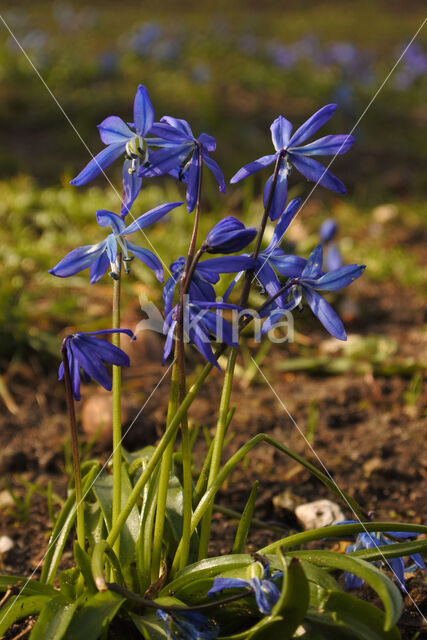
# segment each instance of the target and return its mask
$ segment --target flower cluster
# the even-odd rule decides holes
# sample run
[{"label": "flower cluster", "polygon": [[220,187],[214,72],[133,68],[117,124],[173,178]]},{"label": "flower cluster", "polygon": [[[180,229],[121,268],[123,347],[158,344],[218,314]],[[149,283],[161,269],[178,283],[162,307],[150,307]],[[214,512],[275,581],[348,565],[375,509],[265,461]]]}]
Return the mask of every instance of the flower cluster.
[{"label": "flower cluster", "polygon": [[[264,319],[262,334],[268,333],[280,320],[283,315],[301,306],[304,300],[330,334],[342,340],[347,338],[341,319],[319,292],[332,291],[345,287],[361,275],[365,267],[357,265],[336,265],[326,273],[322,269],[322,244],[315,248],[308,259],[285,253],[281,246],[285,232],[302,205],[299,198],[287,203],[287,182],[292,165],[308,179],[338,193],[346,192],[343,183],[315,160],[313,156],[343,154],[350,148],[354,141],[351,135],[329,135],[310,143],[305,143],[335,113],[336,105],[330,104],[319,110],[293,133],[293,125],[281,115],[270,126],[275,153],[261,158],[241,168],[230,181],[234,183],[263,168],[275,163],[274,174],[267,180],[264,190],[265,213],[275,225],[269,246],[262,248],[262,232],[252,253],[237,254],[255,240],[257,230],[246,226],[234,216],[226,216],[211,229],[196,254],[178,258],[170,266],[170,276],[164,284],[163,295],[164,307],[165,361],[171,352],[182,304],[187,323],[182,339],[194,345],[209,362],[218,365],[211,346],[212,339],[236,347],[239,337],[221,313],[230,309],[244,315],[244,309],[227,301],[234,287],[244,273],[251,273],[251,279],[259,282],[267,299],[259,310],[259,317]],[[163,281],[164,271],[158,256],[127,238],[161,219],[183,202],[173,202],[157,206],[128,224],[124,221],[140,191],[143,179],[169,174],[186,184],[186,202],[188,211],[199,215],[203,164],[213,173],[221,192],[225,192],[225,182],[220,168],[210,155],[217,148],[215,139],[204,132],[196,138],[186,120],[165,116],[155,123],[154,110],[146,88],[140,84],[134,97],[133,122],[127,123],[117,116],[109,116],[98,126],[101,139],[105,146],[71,182],[75,186],[84,185],[101,173],[115,160],[123,159],[123,200],[120,215],[106,210],[96,211],[98,225],[112,229],[108,236],[99,242],[74,249],[49,271],[55,276],[68,277],[90,267],[90,283],[96,283],[108,270],[115,280],[120,276],[122,258],[125,272],[129,273],[131,260],[136,257],[152,270],[159,281]],[[215,287],[223,273],[235,275],[223,297],[219,299]],[[322,229],[325,245],[330,245],[334,229]],[[201,259],[204,254],[224,254],[213,258]],[[175,292],[179,290],[179,302],[174,303]],[[74,363],[73,380],[78,380]],[[100,382],[102,377],[89,374]]]}]

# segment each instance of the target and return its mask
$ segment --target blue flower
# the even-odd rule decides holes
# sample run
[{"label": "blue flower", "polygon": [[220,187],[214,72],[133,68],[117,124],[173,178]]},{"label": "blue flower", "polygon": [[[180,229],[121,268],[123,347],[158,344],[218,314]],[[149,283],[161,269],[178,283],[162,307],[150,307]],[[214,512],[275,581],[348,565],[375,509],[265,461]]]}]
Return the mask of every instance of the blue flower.
[{"label": "blue flower", "polygon": [[[214,302],[216,299],[216,295],[213,285],[219,281],[219,274],[228,273],[235,273],[239,271],[250,269],[255,266],[255,261],[247,255],[240,256],[220,257],[206,260],[198,263],[193,274],[188,293],[190,300],[195,301]],[[170,266],[171,275],[164,285],[163,294],[163,299],[165,307],[165,317],[167,317],[172,308],[174,291],[180,279],[185,267],[185,257],[180,257],[173,263]]]},{"label": "blue flower", "polygon": [[[390,539],[382,532],[370,533],[364,532],[357,535],[355,544],[347,546],[346,553],[349,553],[363,549],[374,549],[380,546],[394,544],[397,540]],[[393,558],[387,559],[387,562],[393,572],[402,591],[406,593],[406,588],[404,574],[405,571],[412,571],[417,568],[425,569],[425,564],[422,557],[419,553],[413,553],[410,557],[413,562],[411,566],[405,569],[405,563],[402,557]],[[364,582],[364,580],[348,572],[345,572],[345,582],[347,589],[359,588]],[[417,534],[405,532],[387,532],[387,535],[397,538],[407,538],[416,537]],[[357,521],[347,521],[338,524],[349,524],[354,523]]]},{"label": "blue flower", "polygon": [[[254,276],[261,286],[270,296],[274,296],[282,287],[274,269],[284,276],[295,275],[301,273],[306,263],[304,259],[297,256],[285,255],[280,246],[285,233],[291,222],[297,213],[301,202],[301,198],[296,198],[291,201],[281,216],[275,227],[272,238],[267,248],[259,253],[257,258],[255,259]],[[243,273],[241,271],[231,283],[224,295],[224,299],[227,300],[231,292]],[[284,304],[283,297],[279,296],[275,301],[275,305],[281,306]]]},{"label": "blue flower", "polygon": [[146,163],[149,158],[145,138],[154,121],[154,111],[145,86],[139,84],[134,101],[134,122],[130,124],[134,131],[118,116],[108,116],[98,127],[101,139],[107,146],[91,160],[83,170],[71,181],[71,185],[80,186],[86,184],[97,176],[116,159],[125,153],[125,159],[123,169],[123,177],[124,199],[121,211],[123,218],[128,213],[132,204],[140,191],[142,181],[137,172],[141,162]]},{"label": "blue flower", "polygon": [[[271,608],[278,600],[280,596],[280,591],[272,579],[265,579],[268,574],[268,567],[264,570],[264,580],[254,576],[249,580],[226,578],[214,578],[214,582],[212,587],[206,595],[213,596],[227,589],[246,589],[254,593],[257,605],[261,613],[265,615],[271,615]],[[282,576],[282,572],[275,572],[270,578],[277,578]]]},{"label": "blue flower", "polygon": [[[341,340],[346,340],[346,333],[342,322],[338,316],[326,300],[319,295],[318,291],[331,291],[340,289],[347,286],[360,277],[365,269],[364,265],[351,264],[326,273],[322,271],[323,253],[322,245],[320,243],[312,252],[303,269],[297,263],[286,270],[291,279],[288,283],[289,300],[279,309],[274,307],[262,327],[262,334],[267,333],[280,319],[283,315],[299,306],[303,296],[313,312],[331,335]],[[276,264],[281,261],[279,257],[275,265],[280,273],[280,267]]]},{"label": "blue flower", "polygon": [[196,204],[200,170],[201,172],[200,158],[213,174],[218,183],[221,192],[225,193],[225,183],[223,175],[219,166],[208,154],[216,150],[216,140],[208,134],[202,133],[197,140],[193,134],[189,125],[185,120],[164,116],[159,123],[155,123],[151,129],[150,134],[158,137],[149,140],[150,145],[161,147],[158,151],[150,152],[149,165],[140,167],[138,174],[142,177],[153,177],[170,173],[187,183],[187,207],[189,212],[193,211]]},{"label": "blue flower", "polygon": [[58,277],[68,277],[90,267],[90,282],[95,283],[103,276],[110,265],[112,277],[117,278],[117,262],[118,244],[122,251],[125,271],[129,273],[129,263],[135,256],[153,271],[159,281],[163,282],[163,268],[158,258],[148,249],[142,248],[125,239],[125,237],[158,221],[174,208],[180,206],[182,202],[164,204],[151,210],[142,215],[127,227],[121,217],[114,213],[106,210],[99,210],[96,215],[99,226],[104,227],[111,227],[112,231],[103,242],[93,245],[87,245],[74,249],[68,254],[53,268],[48,272]]},{"label": "blue flower", "polygon": [[[287,178],[291,164],[309,180],[319,183],[326,188],[339,193],[346,193],[345,185],[336,177],[310,156],[319,155],[334,155],[342,154],[349,150],[355,141],[351,135],[329,135],[308,144],[300,146],[331,118],[337,108],[337,104],[329,104],[318,111],[312,116],[292,135],[292,124],[281,115],[271,125],[272,138],[276,153],[262,157],[242,167],[231,179],[231,183],[235,183],[280,159],[277,181],[270,209],[270,219],[275,220],[282,214],[287,197]],[[273,177],[272,175],[266,183],[264,191],[264,206],[268,200]]]},{"label": "blue flower", "polygon": [[246,228],[244,224],[232,216],[227,216],[215,225],[208,234],[201,248],[208,253],[216,253],[229,254],[239,252],[255,238],[257,231],[255,228]]},{"label": "blue flower", "polygon": [[[210,308],[219,309],[235,309],[240,311],[239,306],[221,302],[199,301],[189,301],[184,299],[184,341],[194,345],[208,362],[220,369],[218,362],[213,353],[210,342],[214,335],[219,343],[225,343],[231,346],[238,347],[238,333],[234,335],[233,328],[220,314],[209,311]],[[177,325],[178,305],[176,305],[166,317],[163,331],[166,336],[163,354],[163,365],[171,353],[175,330]]]},{"label": "blue flower", "polygon": [[177,613],[168,613],[159,608],[157,611],[158,618],[165,623],[165,630],[170,640],[212,640],[218,636],[219,630],[219,626],[213,624],[204,616],[200,613],[195,611],[184,611]]},{"label": "blue flower", "polygon": [[[104,367],[104,363],[112,364],[118,366],[129,366],[130,362],[127,354],[119,348],[104,340],[95,338],[94,336],[117,333],[124,333],[135,339],[134,333],[127,329],[110,329],[86,333],[82,332],[77,332],[65,338],[62,349],[66,348],[69,366],[73,396],[77,401],[81,399],[80,390],[80,367],[83,372],[83,379],[88,383],[92,377],[106,389],[110,391],[112,387],[111,379]],[[58,379],[62,381],[64,374],[64,364],[61,363],[58,373]]]}]

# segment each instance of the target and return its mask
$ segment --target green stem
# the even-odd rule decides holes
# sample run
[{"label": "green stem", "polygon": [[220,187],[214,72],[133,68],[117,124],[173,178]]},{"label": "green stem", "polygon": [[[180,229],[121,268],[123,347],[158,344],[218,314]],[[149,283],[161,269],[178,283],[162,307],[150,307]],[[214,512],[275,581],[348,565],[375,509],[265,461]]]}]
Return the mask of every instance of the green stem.
[{"label": "green stem", "polygon": [[[237,352],[237,348],[233,348],[230,353],[227,364],[221,396],[217,425],[213,443],[212,457],[208,481],[208,486],[212,485],[220,469],[224,440],[228,423],[229,406]],[[198,557],[199,561],[207,556],[213,507],[213,500],[211,505],[204,516],[200,536]]]},{"label": "green stem", "polygon": [[[113,494],[112,517],[112,527],[116,523],[121,511],[121,475],[122,453],[121,443],[122,437],[121,412],[121,366],[112,365],[112,372],[113,421]],[[121,255],[119,252],[118,259],[118,277],[113,282],[112,329],[120,329],[120,303],[121,281]],[[120,349],[120,333],[114,333],[112,339],[112,344]],[[114,552],[119,559],[120,547],[120,536],[118,536],[114,546]]]},{"label": "green stem", "polygon": [[[108,544],[112,545],[119,534],[121,529],[139,498],[142,490],[149,479],[160,460],[161,460],[168,445],[175,436],[183,416],[188,410],[198,393],[204,382],[213,368],[212,364],[208,363],[204,367],[202,371],[197,379],[190,388],[182,402],[173,416],[146,467],[137,481],[127,501],[122,507],[119,518],[109,533],[107,540]],[[222,348],[220,348],[216,355],[222,354]]]},{"label": "green stem", "polygon": [[[157,498],[157,504],[156,515],[153,538],[153,545],[151,571],[151,578],[153,582],[158,579],[160,571],[164,529],[166,505],[173,451],[175,438],[172,438],[165,449],[164,454],[161,459],[160,468],[160,474]],[[177,411],[179,396],[179,375],[177,362],[175,361],[172,368],[171,384],[170,391],[167,418],[167,426],[165,436],[173,417]]]},{"label": "green stem", "polygon": [[82,493],[81,474],[77,425],[76,421],[74,401],[72,390],[71,378],[67,350],[66,346],[67,338],[65,338],[62,344],[61,350],[63,363],[67,405],[69,415],[72,453],[76,500],[77,528],[77,539],[81,548],[84,549],[85,545],[84,503]]}]

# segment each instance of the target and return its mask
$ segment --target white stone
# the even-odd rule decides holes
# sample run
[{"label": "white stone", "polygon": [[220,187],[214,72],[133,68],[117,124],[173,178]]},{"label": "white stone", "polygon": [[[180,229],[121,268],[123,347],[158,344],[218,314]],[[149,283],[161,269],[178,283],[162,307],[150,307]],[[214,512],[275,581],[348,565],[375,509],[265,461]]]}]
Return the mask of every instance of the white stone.
[{"label": "white stone", "polygon": [[0,555],[5,553],[12,549],[14,547],[14,543],[12,539],[10,537],[3,535],[5,536],[0,536]]},{"label": "white stone", "polygon": [[297,506],[295,510],[295,514],[304,529],[313,529],[335,524],[346,519],[339,506],[335,503],[326,499],[322,499]]}]

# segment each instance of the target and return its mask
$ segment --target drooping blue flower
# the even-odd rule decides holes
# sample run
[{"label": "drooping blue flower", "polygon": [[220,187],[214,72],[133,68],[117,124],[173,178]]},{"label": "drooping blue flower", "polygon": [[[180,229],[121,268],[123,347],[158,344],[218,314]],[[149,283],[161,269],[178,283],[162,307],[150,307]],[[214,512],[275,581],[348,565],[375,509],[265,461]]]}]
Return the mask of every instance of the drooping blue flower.
[{"label": "drooping blue flower", "polygon": [[225,193],[225,181],[219,165],[208,154],[216,150],[216,140],[211,136],[204,133],[200,135],[198,139],[195,138],[189,125],[185,120],[164,115],[159,123],[155,123],[151,129],[150,134],[157,137],[150,139],[150,145],[161,147],[156,151],[150,152],[149,165],[140,167],[138,174],[141,177],[153,177],[171,173],[187,183],[187,211],[192,212],[196,204],[200,170],[201,172],[200,158],[213,174],[218,183],[221,193]]},{"label": "drooping blue flower", "polygon": [[184,611],[177,613],[168,613],[158,608],[157,613],[158,618],[165,623],[165,630],[170,640],[212,640],[218,636],[219,632],[219,626],[211,622],[203,615],[196,611]]},{"label": "drooping blue flower", "polygon": [[220,221],[211,229],[202,245],[202,249],[208,253],[214,253],[229,254],[239,252],[251,242],[257,234],[256,228],[246,228],[244,224],[233,216],[227,216]]},{"label": "drooping blue flower", "polygon": [[[272,140],[276,153],[262,157],[242,167],[231,179],[231,183],[235,183],[258,171],[280,159],[277,181],[270,208],[270,218],[274,220],[280,217],[284,209],[287,197],[287,178],[291,164],[308,179],[338,193],[345,193],[346,189],[342,182],[322,165],[311,157],[317,155],[324,156],[331,155],[335,156],[347,152],[354,143],[354,138],[349,135],[329,135],[308,144],[300,146],[331,118],[337,108],[337,104],[329,104],[318,111],[312,116],[292,135],[292,124],[281,115],[271,125]],[[273,176],[267,180],[264,191],[264,205],[266,206],[269,197]]]},{"label": "drooping blue flower", "polygon": [[265,615],[271,615],[271,608],[278,600],[280,596],[280,591],[271,578],[277,578],[282,576],[282,572],[276,572],[268,579],[266,579],[269,573],[268,566],[264,572],[264,578],[253,577],[249,580],[217,577],[214,580],[212,588],[207,593],[208,596],[213,596],[228,589],[245,589],[250,590],[254,594],[257,605],[261,613]]},{"label": "drooping blue flower", "polygon": [[[274,270],[285,276],[301,273],[306,263],[304,259],[297,256],[290,255],[286,255],[280,247],[283,237],[291,222],[297,213],[301,202],[301,198],[296,198],[290,202],[281,216],[275,227],[272,238],[267,248],[260,252],[255,260],[254,277],[268,294],[269,296],[273,296],[279,291],[282,286]],[[223,298],[227,300],[233,288],[242,275],[241,271],[229,286]],[[284,303],[282,296],[275,299],[275,305],[282,306]]]},{"label": "drooping blue flower", "polygon": [[153,271],[159,281],[163,282],[163,269],[159,260],[150,250],[140,247],[129,241],[125,237],[152,224],[165,216],[168,212],[182,204],[182,201],[158,206],[142,215],[133,222],[128,227],[120,216],[107,210],[99,210],[96,214],[98,224],[102,227],[111,227],[112,233],[108,235],[106,239],[94,245],[87,245],[74,249],[68,254],[54,267],[48,272],[58,277],[68,277],[90,267],[90,282],[95,283],[104,275],[110,266],[112,277],[117,278],[117,260],[118,246],[122,251],[125,271],[129,273],[129,263],[135,256]]},{"label": "drooping blue flower", "polygon": [[[127,329],[110,329],[96,331],[87,333],[83,332],[78,332],[66,337],[63,344],[66,348],[70,372],[72,390],[74,398],[79,401],[81,397],[80,390],[80,368],[82,369],[84,382],[89,382],[91,378],[95,380],[105,388],[110,391],[112,387],[111,379],[104,366],[104,362],[118,366],[129,366],[130,362],[127,354],[119,348],[103,339],[98,339],[93,336],[121,333],[128,335],[131,339],[135,339],[133,332]],[[58,379],[62,380],[64,376],[64,365],[62,361],[58,373]]]},{"label": "drooping blue flower", "polygon": [[[207,302],[208,301],[214,302],[216,299],[216,294],[213,285],[219,281],[219,274],[232,273],[253,268],[256,262],[248,255],[240,255],[242,256],[218,257],[198,262],[194,272],[192,278],[188,292],[190,300]],[[165,317],[167,317],[172,308],[174,292],[179,282],[185,267],[186,262],[184,257],[180,257],[173,263],[170,266],[171,275],[164,285],[163,294],[163,299],[165,307]]]},{"label": "drooping blue flower", "polygon": [[[185,295],[184,302],[184,319],[183,323],[184,341],[194,345],[206,360],[220,369],[218,362],[213,353],[211,345],[213,335],[219,344],[225,343],[233,347],[238,347],[238,332],[234,332],[233,327],[219,314],[208,310],[212,308],[218,310],[229,309],[241,310],[238,306],[222,302],[200,301],[189,301]],[[163,365],[171,353],[178,317],[178,305],[176,305],[165,318],[163,331],[166,336],[163,354]]]},{"label": "drooping blue flower", "polygon": [[[347,547],[346,554],[364,549],[374,549],[381,546],[388,545],[396,543],[396,540],[386,537],[388,535],[398,539],[401,538],[405,539],[417,537],[417,534],[405,532],[395,532],[391,531],[386,533],[380,532],[371,533],[365,532],[358,534],[355,543]],[[416,568],[425,569],[425,564],[423,559],[419,553],[415,553],[410,556],[413,564],[406,568],[404,559],[401,557],[387,559],[387,563],[393,572],[400,588],[404,592],[406,592],[406,587],[404,575],[404,571],[414,571]],[[345,571],[345,582],[347,589],[360,588],[365,581],[357,576]],[[349,520],[338,524],[351,524],[357,522]]]},{"label": "drooping blue flower", "polygon": [[138,169],[141,163],[146,163],[149,158],[145,138],[154,121],[154,111],[146,88],[139,84],[134,101],[134,122],[128,125],[119,116],[108,116],[98,127],[101,139],[107,146],[93,158],[81,172],[70,183],[75,186],[80,186],[86,184],[96,177],[107,167],[118,158],[124,154],[125,158],[123,169],[123,180],[124,198],[121,211],[122,217],[126,216],[139,192],[141,187],[142,181],[138,174]]},{"label": "drooping blue flower", "polygon": [[345,287],[361,276],[365,268],[364,265],[351,264],[327,273],[322,271],[323,255],[323,249],[320,243],[312,252],[302,271],[300,265],[296,264],[294,274],[291,268],[288,274],[291,279],[287,282],[289,299],[280,309],[274,307],[262,327],[262,335],[266,333],[280,320],[283,315],[299,306],[304,296],[312,311],[331,335],[341,340],[346,340],[346,333],[342,321],[326,300],[319,295],[318,291],[334,291]]}]

